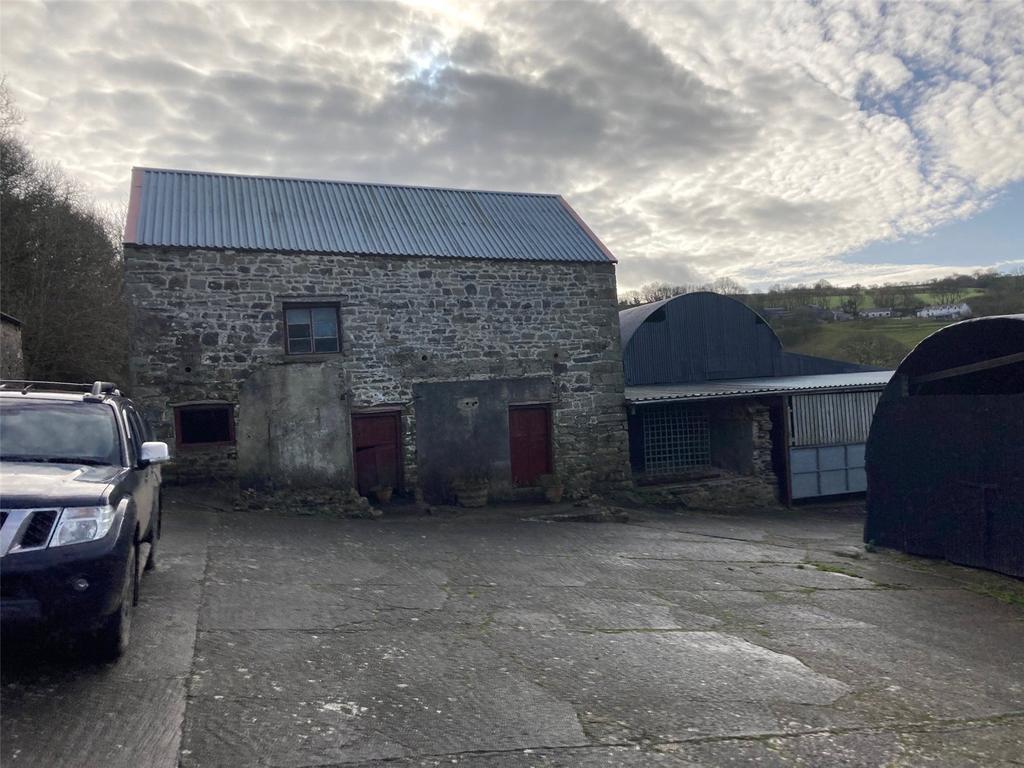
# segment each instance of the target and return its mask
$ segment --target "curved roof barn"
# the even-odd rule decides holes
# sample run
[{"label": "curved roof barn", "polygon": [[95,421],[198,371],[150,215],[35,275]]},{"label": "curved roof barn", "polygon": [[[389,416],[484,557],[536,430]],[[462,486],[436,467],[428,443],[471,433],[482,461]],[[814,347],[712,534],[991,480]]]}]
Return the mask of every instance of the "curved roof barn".
[{"label": "curved roof barn", "polygon": [[684,383],[736,379],[845,373],[878,370],[874,368],[846,362],[786,352],[780,339],[764,318],[744,303],[731,297],[709,292],[694,292],[620,311],[620,333],[627,386]]},{"label": "curved roof barn", "polygon": [[868,490],[865,540],[919,554],[1024,577],[1024,341],[1024,314],[980,318],[949,325],[926,338],[903,360],[883,394],[874,415],[867,444],[866,463]]}]

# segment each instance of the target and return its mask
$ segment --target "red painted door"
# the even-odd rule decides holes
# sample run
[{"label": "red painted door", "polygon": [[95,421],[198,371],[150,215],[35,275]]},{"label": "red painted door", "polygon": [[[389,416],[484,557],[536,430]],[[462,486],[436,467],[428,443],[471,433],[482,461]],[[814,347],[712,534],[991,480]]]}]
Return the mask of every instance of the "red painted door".
[{"label": "red painted door", "polygon": [[401,467],[400,434],[400,419],[398,413],[378,413],[374,414],[354,414],[352,423],[353,427],[353,447],[357,489],[361,495],[366,495],[375,488],[389,486],[397,491],[400,485]]},{"label": "red painted door", "polygon": [[550,412],[547,406],[519,406],[510,408],[509,415],[511,469],[513,484],[526,486],[535,485],[538,477],[551,472]]}]

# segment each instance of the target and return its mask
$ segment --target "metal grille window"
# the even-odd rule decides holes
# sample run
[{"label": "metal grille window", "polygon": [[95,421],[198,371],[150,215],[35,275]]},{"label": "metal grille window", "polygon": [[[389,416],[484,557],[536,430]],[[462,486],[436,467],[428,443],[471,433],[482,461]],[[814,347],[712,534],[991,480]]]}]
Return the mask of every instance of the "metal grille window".
[{"label": "metal grille window", "polygon": [[645,472],[649,474],[667,474],[683,469],[710,465],[710,439],[709,420],[707,415],[673,406],[647,407],[643,411],[644,461]]}]

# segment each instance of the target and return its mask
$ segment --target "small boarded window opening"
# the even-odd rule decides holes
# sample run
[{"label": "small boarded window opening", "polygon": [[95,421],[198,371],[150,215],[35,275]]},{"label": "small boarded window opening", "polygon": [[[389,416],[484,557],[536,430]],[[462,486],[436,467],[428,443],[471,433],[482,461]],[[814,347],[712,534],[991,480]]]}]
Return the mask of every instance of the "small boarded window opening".
[{"label": "small boarded window opening", "polygon": [[339,352],[338,305],[296,306],[285,307],[286,335],[287,353],[292,354],[333,353]]},{"label": "small boarded window opening", "polygon": [[222,445],[235,443],[233,409],[230,404],[216,405],[186,406],[177,408],[175,412],[177,443],[180,446]]},{"label": "small boarded window opening", "polygon": [[643,416],[644,472],[650,475],[671,474],[683,469],[711,466],[710,428],[708,415],[702,412],[692,411],[669,405],[644,408]]}]

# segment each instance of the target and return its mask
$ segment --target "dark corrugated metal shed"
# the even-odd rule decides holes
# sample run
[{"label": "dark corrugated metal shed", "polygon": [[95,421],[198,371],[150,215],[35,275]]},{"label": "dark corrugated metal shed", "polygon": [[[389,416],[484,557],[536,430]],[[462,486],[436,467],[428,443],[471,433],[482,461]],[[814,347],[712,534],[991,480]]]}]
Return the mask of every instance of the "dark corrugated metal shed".
[{"label": "dark corrugated metal shed", "polygon": [[495,192],[135,168],[124,242],[135,245],[250,250],[571,262],[615,262],[614,258],[560,195]]},{"label": "dark corrugated metal shed", "polygon": [[762,377],[829,374],[877,370],[870,367],[816,357],[785,352],[776,333],[759,314],[737,299],[709,292],[695,292],[620,311],[620,329],[627,386],[680,383]]},{"label": "dark corrugated metal shed", "polygon": [[937,557],[1024,577],[1024,314],[970,320],[946,327],[925,339],[901,364],[882,397],[874,416],[867,447],[868,498],[864,540],[915,554]]}]

